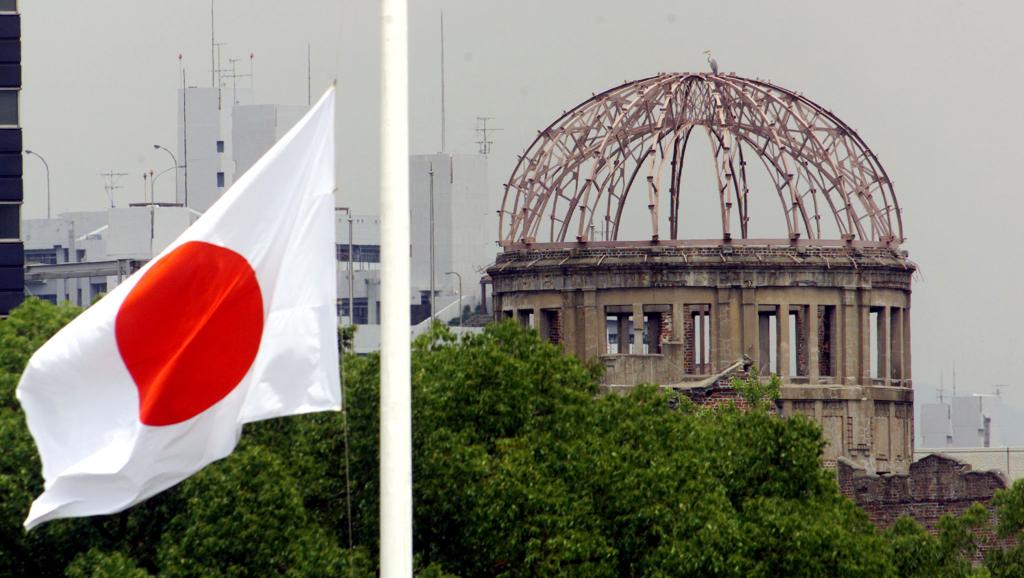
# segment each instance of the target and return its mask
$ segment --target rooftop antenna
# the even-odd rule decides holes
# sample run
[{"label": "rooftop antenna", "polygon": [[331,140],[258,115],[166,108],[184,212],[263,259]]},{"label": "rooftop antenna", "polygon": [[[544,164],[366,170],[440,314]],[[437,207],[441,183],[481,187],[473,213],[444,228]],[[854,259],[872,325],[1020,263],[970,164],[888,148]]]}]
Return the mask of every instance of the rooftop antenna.
[{"label": "rooftop antenna", "polygon": [[940,368],[940,382],[938,390],[938,396],[940,404],[944,402],[944,372]]},{"label": "rooftop antenna", "polygon": [[223,76],[232,79],[232,106],[238,104],[237,97],[237,78],[251,77],[251,74],[240,74],[236,72],[236,63],[240,61],[240,59],[234,58],[229,58],[229,61],[231,73]]},{"label": "rooftop antenna", "polygon": [[478,116],[476,131],[479,136],[479,140],[475,142],[479,145],[478,152],[483,155],[488,155],[491,150],[491,145],[493,145],[493,141],[488,138],[490,133],[502,130],[501,128],[493,128],[487,126],[488,120],[492,120],[494,117],[484,116]]},{"label": "rooftop antenna", "polygon": [[250,52],[249,58],[250,70],[249,74],[250,82],[250,89],[254,96],[254,53]]},{"label": "rooftop antenna", "polygon": [[127,176],[129,173],[117,172],[111,170],[105,173],[100,173],[100,176],[104,177],[104,189],[109,199],[111,208],[115,208],[114,197],[114,191],[123,187],[117,184],[121,177]]},{"label": "rooftop antenna", "polygon": [[210,4],[211,34],[211,87],[217,87],[218,84],[216,78],[218,66],[215,56],[217,44],[215,41],[215,28],[214,5],[214,0],[211,0]]},{"label": "rooftop antenna", "polygon": [[440,63],[441,81],[441,153],[446,152],[446,86],[445,63],[445,43],[444,39],[445,31],[443,9],[440,14],[440,43],[441,59]]},{"label": "rooftop antenna", "polygon": [[954,359],[953,363],[952,372],[953,386],[952,384],[953,390],[953,397],[955,398],[957,393],[956,389],[957,389],[956,363]]},{"label": "rooftop antenna", "polygon": [[1001,397],[1001,390],[1004,388],[1010,387],[1012,385],[1008,384],[996,384],[991,387],[995,390],[997,397]]},{"label": "rooftop antenna", "polygon": [[221,89],[223,84],[223,73],[227,72],[227,69],[221,67],[221,47],[228,43],[223,42],[219,42],[213,44],[216,54],[216,61],[215,72],[216,78],[214,86],[217,90],[218,98],[218,110],[220,110],[222,106],[222,93]]},{"label": "rooftop antenna", "polygon": [[307,106],[311,106],[311,45],[307,42]]}]

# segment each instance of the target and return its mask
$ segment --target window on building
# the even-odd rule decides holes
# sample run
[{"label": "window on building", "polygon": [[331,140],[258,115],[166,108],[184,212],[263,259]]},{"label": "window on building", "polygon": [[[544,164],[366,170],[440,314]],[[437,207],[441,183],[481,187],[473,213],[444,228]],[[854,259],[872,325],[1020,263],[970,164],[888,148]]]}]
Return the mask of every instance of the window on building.
[{"label": "window on building", "polygon": [[[365,325],[369,323],[367,297],[355,298],[353,302],[352,312],[354,319],[354,324],[359,325]],[[342,298],[338,300],[338,313],[339,317],[348,317],[349,309],[348,298]]]},{"label": "window on building", "polygon": [[50,249],[25,250],[25,260],[27,264],[48,264],[52,265],[57,263],[57,257],[56,250]]},{"label": "window on building", "polygon": [[86,251],[83,249],[77,249],[76,252],[76,262],[80,263],[85,261],[86,255]]},{"label": "window on building", "polygon": [[56,305],[57,303],[57,296],[54,294],[39,294],[34,296],[46,302]]},{"label": "window on building", "polygon": [[216,142],[216,152],[221,153],[225,152],[224,151],[224,142],[223,140],[219,140],[217,141]]},{"label": "window on building", "polygon": [[18,239],[20,234],[20,205],[15,203],[0,204],[0,239]]},{"label": "window on building", "polygon": [[222,172],[217,172],[216,177],[217,187],[222,189],[225,185],[225,180],[224,173]]},{"label": "window on building", "polygon": [[90,291],[93,296],[106,293],[107,291],[107,283],[103,282],[99,283],[91,283],[90,287]]},{"label": "window on building", "polygon": [[17,11],[17,0],[0,0],[0,12],[13,12]]},{"label": "window on building", "polygon": [[0,125],[19,125],[19,90],[0,90]]},{"label": "window on building", "polygon": [[[380,263],[380,245],[353,245],[352,248],[353,257],[352,258],[353,262],[366,263]],[[349,248],[347,244],[337,244],[336,249],[337,260],[340,262],[346,262],[349,260],[348,251]]]}]

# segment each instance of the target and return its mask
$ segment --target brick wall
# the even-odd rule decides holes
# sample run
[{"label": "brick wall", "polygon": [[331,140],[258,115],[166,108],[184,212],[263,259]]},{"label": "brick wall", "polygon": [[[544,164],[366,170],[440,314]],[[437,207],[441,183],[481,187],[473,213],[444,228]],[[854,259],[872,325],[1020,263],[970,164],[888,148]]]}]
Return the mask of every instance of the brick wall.
[{"label": "brick wall", "polygon": [[[939,520],[943,514],[959,515],[977,501],[991,510],[990,501],[995,492],[1008,486],[1008,479],[999,471],[972,471],[970,465],[942,454],[933,454],[911,464],[908,475],[886,474],[882,475],[870,474],[850,460],[840,456],[837,465],[837,477],[841,492],[851,499],[867,513],[872,522],[881,528],[887,528],[903,516],[910,516],[932,533],[936,533]],[[995,534],[996,519],[993,512],[989,524],[976,532],[982,552],[995,548],[1002,548],[1013,545],[1013,539],[999,539]]]}]

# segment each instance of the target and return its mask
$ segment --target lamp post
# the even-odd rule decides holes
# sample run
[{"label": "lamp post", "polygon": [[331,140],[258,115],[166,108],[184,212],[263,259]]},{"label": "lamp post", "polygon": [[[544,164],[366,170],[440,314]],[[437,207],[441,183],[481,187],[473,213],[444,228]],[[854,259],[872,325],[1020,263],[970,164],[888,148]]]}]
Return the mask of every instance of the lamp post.
[{"label": "lamp post", "polygon": [[151,190],[153,193],[151,196],[151,201],[155,203],[155,184],[158,178],[164,174],[172,170],[174,170],[178,167],[170,167],[154,175],[152,181],[151,186]]},{"label": "lamp post", "polygon": [[50,181],[50,172],[47,161],[39,154],[33,151],[26,149],[24,153],[38,157],[43,163],[45,168],[46,176],[47,200],[47,219],[51,219],[51,204]]},{"label": "lamp post", "polygon": [[[181,167],[178,162],[175,155],[171,151],[165,147],[158,144],[154,144],[153,147],[156,150],[162,150],[168,153],[171,157],[174,164],[173,168],[175,169],[175,201],[177,200],[178,180],[178,173],[177,169]],[[162,174],[167,171],[164,171],[159,174]],[[155,185],[155,178],[154,183]],[[187,187],[187,181],[186,184]]]},{"label": "lamp post", "polygon": [[335,211],[343,211],[347,214],[348,230],[348,281],[349,287],[348,310],[349,321],[351,325],[355,325],[353,312],[354,292],[353,269],[353,220],[350,208],[344,207],[336,207]]},{"label": "lamp post", "polygon": [[454,275],[458,278],[459,290],[459,300],[458,304],[459,316],[459,323],[458,325],[461,329],[463,322],[463,315],[462,300],[463,296],[462,287],[462,277],[458,272],[450,271],[445,273],[448,275]]}]

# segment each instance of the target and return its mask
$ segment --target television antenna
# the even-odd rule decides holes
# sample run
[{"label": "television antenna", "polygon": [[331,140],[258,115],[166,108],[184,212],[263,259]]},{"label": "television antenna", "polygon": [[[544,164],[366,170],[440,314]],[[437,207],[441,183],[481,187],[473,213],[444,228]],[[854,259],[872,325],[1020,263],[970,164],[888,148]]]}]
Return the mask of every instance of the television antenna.
[{"label": "television antenna", "polygon": [[116,190],[124,187],[118,184],[119,179],[128,175],[128,173],[118,172],[112,170],[105,173],[100,173],[100,176],[104,177],[104,189],[108,197],[111,209],[115,207],[113,193]]},{"label": "television antenna", "polygon": [[476,131],[480,138],[480,140],[476,141],[479,147],[478,150],[481,155],[489,155],[493,141],[488,138],[490,133],[503,130],[504,129],[488,127],[487,123],[495,117],[483,116],[478,116]]}]

